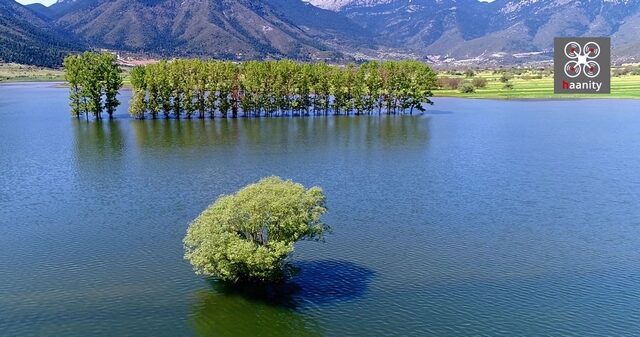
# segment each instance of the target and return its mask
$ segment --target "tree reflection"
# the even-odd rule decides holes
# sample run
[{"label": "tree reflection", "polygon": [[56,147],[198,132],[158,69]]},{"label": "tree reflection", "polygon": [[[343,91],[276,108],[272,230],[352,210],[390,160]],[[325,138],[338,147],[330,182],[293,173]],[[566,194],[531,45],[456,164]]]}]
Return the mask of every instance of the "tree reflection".
[{"label": "tree reflection", "polygon": [[354,147],[365,149],[377,144],[383,149],[398,146],[408,147],[425,145],[429,139],[429,116],[381,116],[285,118],[263,119],[207,120],[156,120],[130,121],[138,146],[163,149],[213,146],[224,147],[242,145],[276,146],[284,150],[299,146],[323,149],[328,146],[332,148]]},{"label": "tree reflection", "polygon": [[114,120],[89,122],[73,119],[72,124],[74,133],[75,153],[76,162],[80,165],[88,167],[93,166],[100,166],[105,164],[105,160],[108,160],[109,165],[114,162],[121,162],[125,142],[119,121]]},{"label": "tree reflection", "polygon": [[166,149],[177,148],[194,148],[192,147],[237,143],[239,138],[238,135],[240,131],[237,120],[172,120],[159,119],[157,120],[137,120],[131,121],[131,125],[137,145],[144,148]]},{"label": "tree reflection", "polygon": [[219,284],[213,284],[211,290],[204,290],[196,293],[196,302],[190,322],[196,335],[204,337],[223,336],[237,337],[246,336],[289,336],[293,337],[318,336],[323,335],[319,324],[311,319],[306,317],[287,306],[281,306],[261,300],[255,293],[248,295],[238,290],[225,289]]},{"label": "tree reflection", "polygon": [[289,281],[280,284],[262,285],[251,284],[245,285],[232,285],[215,281],[209,281],[210,289],[199,291],[196,295],[196,301],[190,321],[197,336],[319,336],[323,334],[321,324],[305,315],[307,309],[357,300],[365,295],[374,276],[374,272],[365,267],[347,261],[323,260],[320,261],[305,261],[296,263],[297,275]]}]

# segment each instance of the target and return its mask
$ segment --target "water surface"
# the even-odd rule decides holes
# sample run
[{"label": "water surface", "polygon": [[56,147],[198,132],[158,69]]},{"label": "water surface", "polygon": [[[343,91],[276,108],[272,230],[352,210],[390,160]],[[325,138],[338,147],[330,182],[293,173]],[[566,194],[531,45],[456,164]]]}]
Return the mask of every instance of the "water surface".
[{"label": "water surface", "polygon": [[[249,120],[139,121],[128,119],[124,103],[115,121],[89,122],[69,118],[65,89],[45,84],[0,85],[0,331],[2,336],[352,336],[375,335],[430,336],[627,336],[640,334],[640,114],[640,103],[628,100],[560,101],[506,101],[441,99],[423,116],[290,118]],[[324,187],[330,210],[325,219],[335,229],[325,243],[299,243],[291,261],[302,269],[290,286],[265,293],[231,289],[195,276],[184,259],[181,242],[189,222],[220,194],[230,193],[269,174]]]}]

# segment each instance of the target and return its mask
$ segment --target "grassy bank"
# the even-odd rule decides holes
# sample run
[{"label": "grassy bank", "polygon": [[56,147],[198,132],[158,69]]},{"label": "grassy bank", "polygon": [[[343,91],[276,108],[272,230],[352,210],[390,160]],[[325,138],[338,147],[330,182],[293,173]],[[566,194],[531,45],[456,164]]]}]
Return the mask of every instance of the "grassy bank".
[{"label": "grassy bank", "polygon": [[64,81],[64,75],[62,70],[55,69],[43,68],[32,66],[9,63],[0,63],[0,82],[39,82]]},{"label": "grassy bank", "polygon": [[[501,81],[503,74],[487,71],[477,73],[472,77],[467,77],[463,75],[440,74],[441,78],[457,78],[466,83],[471,83],[474,78],[486,79],[486,87],[482,88],[475,88],[475,92],[468,93],[464,93],[459,89],[440,89],[433,92],[436,97],[490,98],[495,99],[547,99],[570,98],[629,98],[640,99],[640,75],[622,75],[612,77],[612,86],[610,95],[557,95],[553,93],[553,75],[549,73],[536,73],[526,72],[518,75],[514,74],[507,75],[510,77],[508,82]],[[512,85],[511,89],[505,88],[506,82]]]},{"label": "grassy bank", "polygon": [[[458,89],[439,89],[434,91],[434,96],[439,97],[482,98],[493,99],[551,99],[574,98],[621,98],[640,99],[640,75],[628,74],[612,77],[611,95],[557,95],[553,93],[553,75],[549,72],[540,72],[528,71],[517,74],[507,71],[510,78],[508,82],[512,85],[512,89],[505,89],[505,83],[501,81],[502,73],[491,71],[478,72],[472,77],[467,77],[461,73],[441,73],[440,78],[456,78],[465,83],[469,83],[478,78],[486,80],[486,87],[482,88],[475,87],[475,92],[465,94]],[[0,63],[0,82],[37,82],[64,81],[64,75],[62,69],[52,69],[16,64]],[[124,87],[131,87],[128,69],[124,74]]]}]

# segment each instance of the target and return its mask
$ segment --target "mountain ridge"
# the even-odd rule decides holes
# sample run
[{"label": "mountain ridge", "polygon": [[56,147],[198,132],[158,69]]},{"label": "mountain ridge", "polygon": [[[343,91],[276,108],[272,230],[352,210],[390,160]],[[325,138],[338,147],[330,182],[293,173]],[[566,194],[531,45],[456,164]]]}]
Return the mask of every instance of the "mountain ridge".
[{"label": "mountain ridge", "polygon": [[[493,59],[497,62],[503,62],[506,54],[512,58],[506,62],[518,62],[517,57],[528,53],[527,60],[550,59],[554,38],[564,36],[611,36],[614,48],[613,54],[616,59],[637,59],[640,52],[638,37],[630,33],[639,26],[640,0],[592,0],[578,1],[556,0],[497,0],[489,3],[472,0],[342,0],[340,8],[335,10],[367,28],[375,35],[395,38],[396,44],[442,59],[471,59],[480,57],[484,60]],[[306,0],[319,6],[331,7],[334,0]]]},{"label": "mountain ridge", "polygon": [[0,61],[20,63],[42,66],[55,66],[61,64],[63,57],[68,53],[82,48],[80,43],[55,28],[43,15],[29,9],[12,0],[0,0]]},{"label": "mountain ridge", "polygon": [[60,0],[50,7],[31,5],[29,13],[22,11],[22,15],[35,17],[34,22],[42,30],[75,37],[92,49],[108,49],[160,57],[208,57],[243,60],[248,59],[293,58],[303,60],[338,60],[406,58],[425,59],[435,63],[514,64],[551,60],[553,38],[563,36],[612,36],[614,61],[639,61],[640,43],[637,32],[640,25],[640,0],[498,0],[488,3],[475,0],[178,0]]},{"label": "mountain ridge", "polygon": [[[199,0],[116,0],[112,1],[98,0],[67,1],[54,4],[51,11],[58,13],[55,22],[58,27],[83,37],[91,45],[136,52],[150,52],[162,55],[183,56],[203,56],[229,58],[273,58],[291,57],[303,59],[319,59],[340,57],[340,53],[329,45],[335,45],[343,39],[353,42],[359,37],[367,35],[365,31],[342,16],[328,15],[328,11],[306,4],[300,1],[286,6],[282,0],[262,0],[258,1],[238,0],[203,1]],[[349,37],[341,32],[350,26],[357,37]],[[315,18],[305,24],[304,18]]]}]

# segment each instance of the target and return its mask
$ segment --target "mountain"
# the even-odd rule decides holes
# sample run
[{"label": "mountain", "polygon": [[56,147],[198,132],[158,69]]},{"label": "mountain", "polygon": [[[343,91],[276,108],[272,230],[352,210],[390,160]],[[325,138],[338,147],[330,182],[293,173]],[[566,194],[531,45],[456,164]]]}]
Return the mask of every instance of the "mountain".
[{"label": "mountain", "polygon": [[372,7],[380,5],[387,4],[394,2],[394,0],[303,0],[319,8],[335,11],[339,11],[345,8],[349,7],[353,8],[358,7]]},{"label": "mountain", "polygon": [[292,23],[313,35],[322,38],[330,37],[335,42],[347,42],[354,47],[366,45],[373,48],[373,34],[347,17],[325,9],[321,9],[303,1],[295,0],[265,0],[272,6],[288,19]]},{"label": "mountain", "polygon": [[[552,49],[553,38],[559,36],[612,36],[614,58],[619,59],[637,58],[640,54],[640,39],[637,34],[639,30],[640,0],[615,0],[565,1],[561,0],[541,1],[517,1],[499,0],[492,4],[502,20],[491,30],[500,31],[519,25],[526,34],[518,39],[527,44],[532,50],[543,51]],[[516,40],[518,36],[508,36],[512,40]]]},{"label": "mountain", "polygon": [[77,43],[66,37],[64,33],[57,31],[43,16],[12,0],[0,0],[0,62],[11,62],[53,67],[60,65],[64,56],[69,52],[80,49]]},{"label": "mountain", "polygon": [[433,58],[466,59],[475,59],[480,62],[490,59],[505,62],[516,62],[520,59],[524,60],[547,59],[551,56],[553,38],[561,36],[612,36],[615,56],[619,59],[631,58],[640,56],[639,30],[640,0],[497,0],[489,4],[473,0],[305,0],[313,5],[334,11],[353,20],[378,37],[393,42],[392,47],[408,48],[421,55],[429,55]]},{"label": "mountain", "polygon": [[53,14],[52,13],[49,7],[42,5],[44,4],[38,3],[32,3],[34,4],[29,4],[24,6],[42,18],[46,20],[50,20]]},{"label": "mountain", "polygon": [[55,22],[58,27],[78,35],[91,46],[171,56],[192,56],[246,59],[250,58],[287,57],[303,59],[316,59],[342,57],[333,47],[346,40],[353,42],[360,38],[366,42],[367,31],[347,18],[296,0],[144,0],[65,0],[52,5],[51,10],[56,13]]},{"label": "mountain", "polygon": [[491,18],[489,12],[485,10],[488,4],[473,0],[407,0],[401,1],[395,0],[352,0],[342,8],[341,12],[376,35],[395,42],[396,47],[410,47],[416,49],[421,49],[432,45],[440,40],[447,42],[453,37],[457,38],[459,34],[465,41],[478,37],[484,32]]},{"label": "mountain", "polygon": [[0,36],[5,42],[1,48],[5,59],[16,59],[26,53],[28,62],[55,63],[69,48],[68,35],[95,49],[104,48],[163,57],[209,57],[233,59],[276,58],[316,59],[393,58],[415,58],[447,63],[508,64],[551,60],[553,38],[561,36],[612,36],[614,61],[640,61],[640,0],[496,0],[490,3],[473,0],[60,0],[51,7],[32,5],[27,8],[9,0],[0,0]]}]

